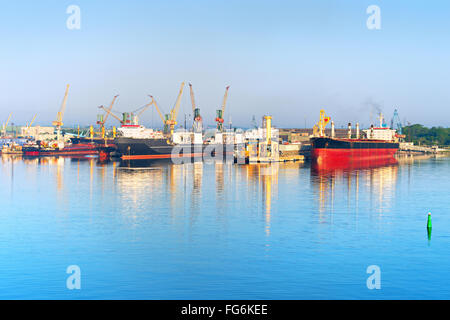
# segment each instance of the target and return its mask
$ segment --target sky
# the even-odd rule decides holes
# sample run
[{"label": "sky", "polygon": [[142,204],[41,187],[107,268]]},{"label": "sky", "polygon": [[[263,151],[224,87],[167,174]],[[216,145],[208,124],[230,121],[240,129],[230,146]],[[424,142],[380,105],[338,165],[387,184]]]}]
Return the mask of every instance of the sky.
[{"label": "sky", "polygon": [[[311,127],[318,119],[320,109],[324,109],[338,127],[358,122],[364,127],[375,121],[378,110],[383,110],[388,124],[396,107],[403,123],[422,123],[427,126],[450,126],[450,1],[358,0],[288,1],[218,0],[112,1],[94,0],[26,1],[1,1],[0,10],[0,123],[4,122],[12,111],[11,123],[26,124],[37,114],[35,125],[50,125],[62,103],[66,84],[70,84],[64,122],[66,126],[95,124],[99,105],[109,105],[114,95],[120,94],[113,109],[117,113],[135,110],[149,102],[148,94],[153,95],[165,113],[173,107],[181,82],[186,81],[179,114],[179,123],[184,123],[184,115],[192,114],[188,83],[192,83],[196,101],[206,125],[214,125],[215,110],[220,108],[226,85],[230,87],[224,119],[235,126],[248,127],[254,115],[258,123],[263,115],[272,115],[276,127]],[[380,7],[380,30],[369,29],[366,24],[370,15],[366,11],[371,4]],[[71,4],[80,7],[80,29],[67,29],[67,20],[72,16],[65,11]],[[162,123],[153,107],[141,114],[141,124],[158,127]],[[115,119],[110,118],[106,126],[119,125]]]}]

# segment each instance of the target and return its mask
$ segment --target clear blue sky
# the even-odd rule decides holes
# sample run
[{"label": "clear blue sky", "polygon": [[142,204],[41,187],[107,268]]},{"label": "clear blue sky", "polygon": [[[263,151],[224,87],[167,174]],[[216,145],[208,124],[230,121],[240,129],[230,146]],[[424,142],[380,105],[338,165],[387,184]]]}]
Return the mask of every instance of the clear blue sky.
[{"label": "clear blue sky", "polygon": [[[220,106],[226,85],[231,85],[225,119],[231,115],[234,125],[249,126],[253,114],[259,119],[264,114],[271,114],[278,127],[303,127],[306,121],[309,127],[317,120],[320,108],[324,108],[338,126],[357,121],[367,126],[379,105],[389,120],[396,105],[402,120],[429,125],[450,126],[450,1],[392,1],[363,0],[319,1],[212,0],[168,1],[98,1],[94,0],[46,1],[18,1],[2,1],[0,8],[0,89],[0,122],[6,121],[9,111],[13,112],[12,122],[26,123],[37,112],[36,124],[49,124],[55,117],[62,100],[66,83],[71,84],[64,123],[68,125],[95,123],[98,105],[107,105],[115,94],[121,94],[114,109],[118,111],[134,110],[148,102],[147,94],[153,94],[165,112],[173,106],[181,81],[193,82],[197,103],[207,124],[213,124],[215,110]],[[81,8],[81,30],[66,29],[66,8],[73,3]],[[373,3],[381,8],[381,30],[368,30],[366,8]],[[180,122],[190,110],[189,90],[186,85],[179,118]],[[145,125],[161,125],[156,112],[148,111],[141,116]]]}]

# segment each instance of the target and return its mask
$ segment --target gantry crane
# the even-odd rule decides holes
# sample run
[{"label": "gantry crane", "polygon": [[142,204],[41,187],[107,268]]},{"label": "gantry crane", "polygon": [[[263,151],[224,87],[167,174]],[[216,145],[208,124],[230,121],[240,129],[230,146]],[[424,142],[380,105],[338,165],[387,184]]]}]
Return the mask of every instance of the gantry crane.
[{"label": "gantry crane", "polygon": [[228,93],[229,87],[231,86],[227,86],[225,92],[223,100],[221,109],[217,110],[216,111],[216,116],[215,120],[217,123],[217,130],[221,132],[223,132],[224,113],[225,111],[226,104]]},{"label": "gantry crane", "polygon": [[68,96],[69,84],[67,84],[65,93],[63,101],[60,109],[58,113],[57,112],[57,117],[55,121],[52,122],[52,125],[56,127],[57,135],[57,139],[59,142],[60,138],[61,128],[63,125],[63,118],[66,106],[67,98]]},{"label": "gantry crane", "polygon": [[10,113],[8,118],[6,122],[6,123],[3,124],[2,133],[3,136],[6,136],[6,133],[7,127],[12,115],[12,113]]},{"label": "gantry crane", "polygon": [[194,132],[198,133],[200,132],[201,134],[202,130],[202,118],[200,114],[200,109],[198,108],[196,108],[194,94],[192,86],[193,85],[189,83],[192,108],[194,118],[193,127]]},{"label": "gantry crane", "polygon": [[402,125],[398,112],[397,108],[396,110],[395,108],[393,116],[391,120],[391,129],[396,129],[397,133],[401,135],[402,135]]}]

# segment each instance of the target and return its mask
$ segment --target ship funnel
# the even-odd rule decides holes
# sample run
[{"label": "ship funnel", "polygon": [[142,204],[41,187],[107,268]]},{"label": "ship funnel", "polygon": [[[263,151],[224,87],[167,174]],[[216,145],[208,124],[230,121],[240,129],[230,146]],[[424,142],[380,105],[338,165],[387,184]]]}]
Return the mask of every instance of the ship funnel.
[{"label": "ship funnel", "polygon": [[352,131],[351,123],[348,123],[348,131],[347,136],[348,134],[348,139],[351,139]]},{"label": "ship funnel", "polygon": [[334,121],[331,121],[331,137],[334,138],[335,138],[335,128]]},{"label": "ship funnel", "polygon": [[360,132],[359,123],[356,123],[356,139],[359,139],[360,136]]}]

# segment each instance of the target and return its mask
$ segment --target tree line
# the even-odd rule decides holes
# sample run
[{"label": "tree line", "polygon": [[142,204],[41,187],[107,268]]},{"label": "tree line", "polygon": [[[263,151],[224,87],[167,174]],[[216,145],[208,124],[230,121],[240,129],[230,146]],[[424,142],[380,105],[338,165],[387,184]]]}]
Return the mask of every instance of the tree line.
[{"label": "tree line", "polygon": [[450,128],[438,127],[434,127],[428,128],[422,125],[418,124],[413,124],[402,128],[402,133],[406,136],[405,140],[409,142],[413,142],[418,145],[429,145],[450,146]]}]

